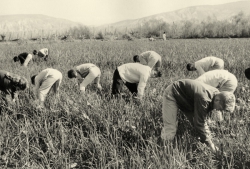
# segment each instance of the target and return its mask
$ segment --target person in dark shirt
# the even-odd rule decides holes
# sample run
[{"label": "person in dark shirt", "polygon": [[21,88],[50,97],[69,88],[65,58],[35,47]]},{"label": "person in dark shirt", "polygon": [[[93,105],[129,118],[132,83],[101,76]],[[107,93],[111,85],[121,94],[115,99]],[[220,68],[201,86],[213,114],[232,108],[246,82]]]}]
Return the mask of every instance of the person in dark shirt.
[{"label": "person in dark shirt", "polygon": [[217,149],[215,145],[213,144],[211,136],[210,131],[207,124],[207,118],[212,114],[217,115],[218,120],[221,121],[222,119],[221,111],[228,112],[233,112],[235,107],[235,97],[233,93],[225,91],[221,92],[217,89],[211,86],[201,82],[195,80],[187,79],[182,79],[184,80],[179,80],[168,86],[165,90],[163,98],[162,115],[163,113],[163,122],[164,126],[161,133],[161,138],[164,140],[172,140],[176,134],[177,128],[177,113],[179,109],[183,112],[188,119],[195,128],[200,138],[201,142],[205,143],[215,152]]},{"label": "person in dark shirt", "polygon": [[32,60],[32,55],[26,52],[22,53],[17,56],[16,55],[13,59],[15,63],[16,62],[20,61],[21,65],[27,67],[28,63]]},{"label": "person in dark shirt", "polygon": [[250,68],[246,68],[248,69],[245,69],[244,74],[245,72],[245,76],[249,81],[250,79]]},{"label": "person in dark shirt", "polygon": [[[23,90],[25,90],[28,86],[28,84],[27,79],[24,78],[6,71],[4,70],[0,70],[0,90],[2,93],[2,98],[8,102],[15,102],[18,98],[18,91]],[[10,100],[8,96],[12,96],[11,97],[12,100]]]}]

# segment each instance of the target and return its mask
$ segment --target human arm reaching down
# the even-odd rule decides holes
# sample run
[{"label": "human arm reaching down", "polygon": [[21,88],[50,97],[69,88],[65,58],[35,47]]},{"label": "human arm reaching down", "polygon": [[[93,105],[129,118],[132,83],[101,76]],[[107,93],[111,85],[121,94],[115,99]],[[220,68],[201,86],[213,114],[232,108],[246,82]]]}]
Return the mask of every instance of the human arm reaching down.
[{"label": "human arm reaching down", "polygon": [[205,72],[201,66],[201,64],[200,66],[197,62],[195,65],[195,67],[197,70],[199,76],[200,76],[205,73]]},{"label": "human arm reaching down", "polygon": [[29,53],[25,60],[23,64],[23,66],[27,67],[28,63],[32,60],[32,55],[30,54]]},{"label": "human arm reaching down", "polygon": [[207,124],[207,119],[206,119],[208,115],[209,101],[204,98],[199,94],[195,94],[194,115],[194,126],[200,138],[202,143],[204,143],[209,146],[212,150],[214,152],[216,152],[217,148],[214,144],[212,140],[211,133]]},{"label": "human arm reaching down", "polygon": [[141,75],[140,78],[139,82],[137,87],[138,93],[137,95],[138,99],[142,99],[142,98],[144,94],[144,92],[148,78],[149,78],[149,75]]}]

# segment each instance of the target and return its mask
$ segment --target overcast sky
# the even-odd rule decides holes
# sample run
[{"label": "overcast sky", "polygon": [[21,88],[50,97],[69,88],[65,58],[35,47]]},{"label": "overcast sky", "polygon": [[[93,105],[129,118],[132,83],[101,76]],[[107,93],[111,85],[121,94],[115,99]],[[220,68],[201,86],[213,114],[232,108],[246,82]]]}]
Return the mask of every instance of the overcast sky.
[{"label": "overcast sky", "polygon": [[172,11],[179,9],[185,8],[191,6],[208,5],[212,5],[221,4],[239,1],[240,0],[0,0],[0,7],[1,5],[0,15],[25,14],[41,14],[54,17],[59,18],[67,19],[73,21],[80,22],[86,25],[99,25],[111,23],[129,19],[135,19],[156,14]]}]

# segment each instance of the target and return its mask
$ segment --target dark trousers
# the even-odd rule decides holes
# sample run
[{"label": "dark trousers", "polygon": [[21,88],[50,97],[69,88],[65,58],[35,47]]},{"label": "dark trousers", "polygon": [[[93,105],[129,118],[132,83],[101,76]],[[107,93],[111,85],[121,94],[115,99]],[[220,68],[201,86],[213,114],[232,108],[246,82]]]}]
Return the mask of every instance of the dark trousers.
[{"label": "dark trousers", "polygon": [[[122,87],[124,82],[123,81],[120,76],[118,70],[116,69],[113,76],[112,92],[112,94],[120,94],[121,92]],[[127,82],[125,84],[126,86],[133,95],[137,95],[137,85],[139,84],[135,83],[131,83]]]}]

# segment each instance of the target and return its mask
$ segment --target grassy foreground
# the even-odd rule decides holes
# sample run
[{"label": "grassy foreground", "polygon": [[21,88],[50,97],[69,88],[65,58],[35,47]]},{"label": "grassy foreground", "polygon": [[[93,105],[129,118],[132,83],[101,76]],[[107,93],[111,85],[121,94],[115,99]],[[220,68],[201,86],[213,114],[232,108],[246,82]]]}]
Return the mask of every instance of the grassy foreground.
[{"label": "grassy foreground", "polygon": [[[23,44],[5,43],[0,44],[0,68],[26,77],[30,81],[31,76],[48,67],[56,68],[63,73],[63,79],[60,89],[60,98],[56,101],[51,93],[48,98],[47,110],[41,111],[35,108],[32,86],[27,90],[20,93],[20,107],[13,106],[8,108],[0,101],[1,106],[0,125],[0,168],[96,168],[146,168],[150,169],[161,168],[171,169],[178,168],[234,168],[238,169],[250,168],[250,140],[248,135],[250,131],[250,124],[248,100],[249,96],[248,80],[244,77],[244,69],[250,66],[250,39],[219,39],[213,40],[208,39],[204,40],[175,40],[150,42],[141,40],[135,41],[90,41],[59,43],[52,43],[46,42],[42,44],[34,43]],[[194,131],[183,115],[179,114],[179,123],[177,135],[173,142],[163,146],[158,143],[162,126],[161,108],[164,89],[173,81],[184,78],[197,78],[197,73],[186,71],[186,64],[210,55],[219,57],[225,60],[225,69],[236,75],[239,84],[235,93],[237,100],[236,110],[231,114],[226,116],[224,122],[219,126],[213,123],[209,124],[214,134],[214,141],[221,151],[216,154],[212,154],[209,148],[203,145],[196,140]],[[113,72],[120,63],[132,62],[132,56],[148,50],[154,50],[163,57],[163,77],[149,80],[147,85],[143,102],[139,106],[128,99],[111,99],[111,88]],[[79,90],[74,80],[67,79],[67,71],[74,66],[90,62],[96,64],[102,70],[101,83],[104,89],[102,93],[97,92],[93,86],[88,85],[86,97],[90,105],[79,96]],[[21,67],[18,63],[14,63],[11,58],[24,51],[32,53],[33,49],[39,49],[44,47],[50,48],[50,57],[48,62],[37,61],[30,64],[28,68]],[[130,97],[128,91],[124,86],[124,92]]]}]

